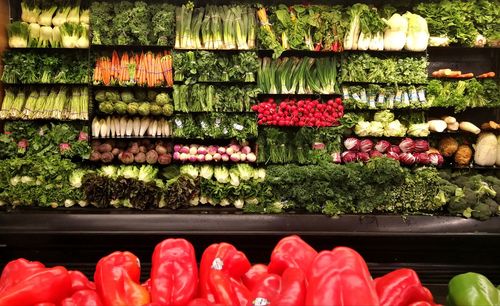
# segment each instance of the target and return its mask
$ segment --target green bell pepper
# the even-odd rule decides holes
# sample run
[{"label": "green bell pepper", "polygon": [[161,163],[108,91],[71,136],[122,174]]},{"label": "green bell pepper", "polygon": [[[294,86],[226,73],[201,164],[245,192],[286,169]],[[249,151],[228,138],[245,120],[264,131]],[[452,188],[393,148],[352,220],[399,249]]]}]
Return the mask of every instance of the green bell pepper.
[{"label": "green bell pepper", "polygon": [[470,272],[455,276],[450,281],[448,285],[448,293],[446,305],[449,306],[470,306],[474,305],[481,306],[489,306],[500,305],[500,290],[495,287],[485,276],[477,273]]}]

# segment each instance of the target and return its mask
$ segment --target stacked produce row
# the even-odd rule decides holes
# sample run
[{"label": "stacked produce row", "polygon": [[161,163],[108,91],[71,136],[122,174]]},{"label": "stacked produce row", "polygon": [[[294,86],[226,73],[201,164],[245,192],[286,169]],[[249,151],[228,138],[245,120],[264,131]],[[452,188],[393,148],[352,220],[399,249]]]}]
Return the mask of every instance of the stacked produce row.
[{"label": "stacked produce row", "polygon": [[[375,8],[360,3],[349,6],[300,5],[284,6],[216,5],[198,6],[188,3],[180,6],[123,1],[118,3],[91,1],[89,9],[57,4],[55,9],[23,1],[21,21],[10,24],[10,48],[4,57],[5,68],[2,77],[6,87],[0,118],[11,120],[89,120],[90,132],[84,124],[7,122],[2,140],[2,202],[7,205],[130,207],[141,209],[187,207],[200,204],[231,205],[249,212],[305,211],[329,214],[389,212],[398,213],[448,213],[485,219],[499,213],[497,202],[498,175],[495,171],[500,164],[497,118],[485,114],[475,119],[477,108],[498,108],[498,80],[490,68],[473,75],[441,67],[433,75],[425,51],[429,45],[463,44],[496,46],[499,34],[480,16],[474,15],[466,27],[476,34],[464,36],[462,29],[436,23],[432,18],[450,18],[450,9],[439,10],[432,4],[420,4],[410,10],[388,6]],[[36,37],[37,25],[46,32],[51,27],[52,48],[59,46],[54,34],[61,28],[61,46],[82,48],[89,19],[91,25],[89,50],[23,50],[22,46],[45,47]],[[55,168],[52,174],[38,173],[40,155]],[[500,15],[484,0],[470,2],[470,6],[487,8],[490,16]],[[384,184],[372,178],[374,168],[388,177]],[[472,179],[471,186],[455,179],[457,174]],[[46,194],[39,181],[58,188]],[[455,172],[447,168],[468,168],[471,172]],[[75,44],[65,41],[70,28]],[[458,8],[467,13],[471,8],[464,5]],[[61,128],[68,133],[54,135]],[[481,191],[484,184],[490,191]]]}]

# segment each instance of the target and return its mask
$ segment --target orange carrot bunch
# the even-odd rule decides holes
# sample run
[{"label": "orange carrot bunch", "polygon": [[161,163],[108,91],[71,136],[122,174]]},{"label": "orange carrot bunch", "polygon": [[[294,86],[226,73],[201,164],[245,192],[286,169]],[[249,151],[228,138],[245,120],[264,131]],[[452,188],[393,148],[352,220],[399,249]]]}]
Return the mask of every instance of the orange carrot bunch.
[{"label": "orange carrot bunch", "polygon": [[117,84],[122,86],[135,85],[150,87],[173,86],[172,56],[167,52],[155,54],[151,51],[144,53],[130,55],[126,52],[119,56],[118,52],[113,51],[111,58],[107,57],[100,57],[96,62],[93,79],[94,85],[102,84],[107,86]]}]

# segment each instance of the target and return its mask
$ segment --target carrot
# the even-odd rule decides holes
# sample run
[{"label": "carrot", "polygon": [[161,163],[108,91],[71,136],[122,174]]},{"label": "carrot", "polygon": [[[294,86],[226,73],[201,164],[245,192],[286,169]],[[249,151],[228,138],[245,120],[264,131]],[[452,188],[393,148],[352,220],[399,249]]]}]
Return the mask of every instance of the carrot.
[{"label": "carrot", "polygon": [[458,77],[461,78],[473,78],[474,76],[474,74],[472,73],[465,73],[467,74],[462,74]]},{"label": "carrot", "polygon": [[496,73],[495,75],[495,72],[488,72],[477,76],[477,78],[491,78],[495,77]]},{"label": "carrot", "polygon": [[168,75],[167,82],[168,86],[173,86],[173,59],[172,55],[169,54],[167,57],[167,77]]},{"label": "carrot", "polygon": [[111,79],[116,79],[118,75],[118,69],[120,66],[118,53],[115,49],[112,54],[111,65]]},{"label": "carrot", "polygon": [[111,64],[109,58],[106,57],[101,59],[102,61],[102,72],[103,76],[102,80],[104,84],[105,85],[109,85],[111,81]]},{"label": "carrot", "polygon": [[156,69],[156,86],[160,86],[163,84],[164,80],[164,79],[161,72],[161,62],[160,64],[161,59],[161,55],[157,53],[155,65]]}]

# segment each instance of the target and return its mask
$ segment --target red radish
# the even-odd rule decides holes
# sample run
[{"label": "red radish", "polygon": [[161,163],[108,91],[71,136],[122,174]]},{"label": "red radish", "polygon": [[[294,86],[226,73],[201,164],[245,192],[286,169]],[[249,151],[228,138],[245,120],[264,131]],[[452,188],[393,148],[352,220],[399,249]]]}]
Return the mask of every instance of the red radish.
[{"label": "red radish", "polygon": [[246,155],[246,158],[248,162],[255,162],[256,160],[256,155],[254,153],[250,153]]},{"label": "red radish", "polygon": [[190,155],[189,157],[189,161],[192,162],[197,162],[197,156],[195,155]]},{"label": "red radish", "polygon": [[226,161],[225,162],[230,160],[230,158],[228,154],[222,154],[221,157],[222,161]]},{"label": "red radish", "polygon": [[217,153],[217,151],[218,147],[216,146],[210,145],[207,150],[208,154],[215,155],[213,154]]},{"label": "red radish", "polygon": [[174,152],[179,152],[181,150],[182,146],[177,144],[175,145],[174,146]]}]

